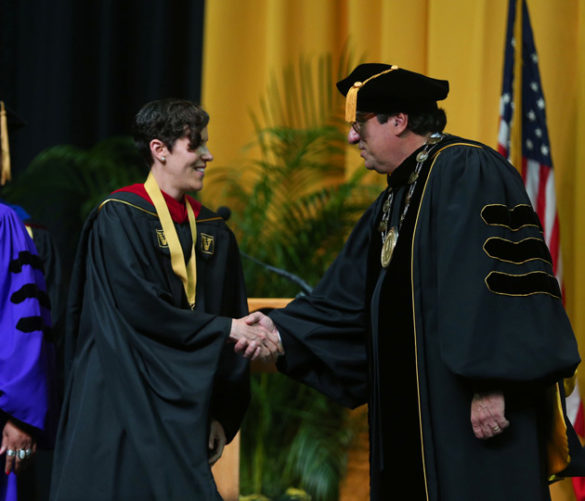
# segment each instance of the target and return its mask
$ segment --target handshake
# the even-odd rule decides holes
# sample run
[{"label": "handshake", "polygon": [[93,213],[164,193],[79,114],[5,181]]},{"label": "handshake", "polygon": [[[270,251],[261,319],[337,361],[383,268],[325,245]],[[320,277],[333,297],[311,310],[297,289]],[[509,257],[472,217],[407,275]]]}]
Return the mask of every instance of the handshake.
[{"label": "handshake", "polygon": [[229,340],[235,343],[234,351],[241,354],[246,358],[253,360],[259,359],[265,362],[274,362],[284,351],[279,333],[271,319],[262,313],[258,311],[240,319],[233,319],[232,322]]}]

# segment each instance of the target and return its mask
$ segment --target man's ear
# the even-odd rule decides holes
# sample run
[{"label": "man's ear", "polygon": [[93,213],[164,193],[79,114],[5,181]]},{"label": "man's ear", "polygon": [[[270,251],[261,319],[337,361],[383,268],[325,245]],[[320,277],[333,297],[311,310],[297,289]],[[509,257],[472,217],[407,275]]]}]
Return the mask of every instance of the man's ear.
[{"label": "man's ear", "polygon": [[398,135],[402,134],[407,128],[408,124],[408,115],[401,112],[391,116],[389,120],[391,120],[394,128],[395,133]]},{"label": "man's ear", "polygon": [[149,144],[151,153],[154,159],[158,159],[159,161],[164,162],[166,158],[165,157],[169,154],[168,149],[165,144],[161,140],[157,139],[152,139]]}]

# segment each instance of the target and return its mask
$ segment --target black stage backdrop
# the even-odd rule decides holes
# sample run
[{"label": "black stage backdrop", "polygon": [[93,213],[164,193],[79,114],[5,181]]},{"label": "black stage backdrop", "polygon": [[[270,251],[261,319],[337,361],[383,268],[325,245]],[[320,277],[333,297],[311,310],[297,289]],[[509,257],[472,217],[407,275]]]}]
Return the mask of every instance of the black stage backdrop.
[{"label": "black stage backdrop", "polygon": [[88,147],[109,136],[130,133],[131,119],[141,105],[150,100],[165,97],[180,97],[198,102],[200,98],[201,80],[204,0],[0,0],[0,98],[28,124],[24,127],[11,133],[11,154],[14,174],[22,170],[40,151],[57,144],[71,144],[82,147]]}]

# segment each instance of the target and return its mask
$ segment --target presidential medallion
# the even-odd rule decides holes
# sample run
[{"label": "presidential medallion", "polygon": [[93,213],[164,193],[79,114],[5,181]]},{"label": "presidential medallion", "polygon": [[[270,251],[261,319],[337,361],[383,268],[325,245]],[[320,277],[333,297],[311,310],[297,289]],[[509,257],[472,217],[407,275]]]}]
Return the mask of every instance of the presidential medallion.
[{"label": "presidential medallion", "polygon": [[393,253],[395,247],[397,242],[398,236],[398,230],[394,225],[388,232],[384,240],[381,253],[381,263],[382,267],[387,268],[391,260]]}]

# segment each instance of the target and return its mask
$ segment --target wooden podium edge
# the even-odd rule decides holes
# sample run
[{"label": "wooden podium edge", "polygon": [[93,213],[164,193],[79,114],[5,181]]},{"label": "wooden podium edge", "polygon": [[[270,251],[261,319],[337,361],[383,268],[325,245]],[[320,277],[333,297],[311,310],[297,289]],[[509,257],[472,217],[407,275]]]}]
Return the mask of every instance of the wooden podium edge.
[{"label": "wooden podium edge", "polygon": [[250,312],[268,308],[274,309],[279,308],[285,307],[288,303],[292,301],[292,298],[248,298],[248,308]]}]

